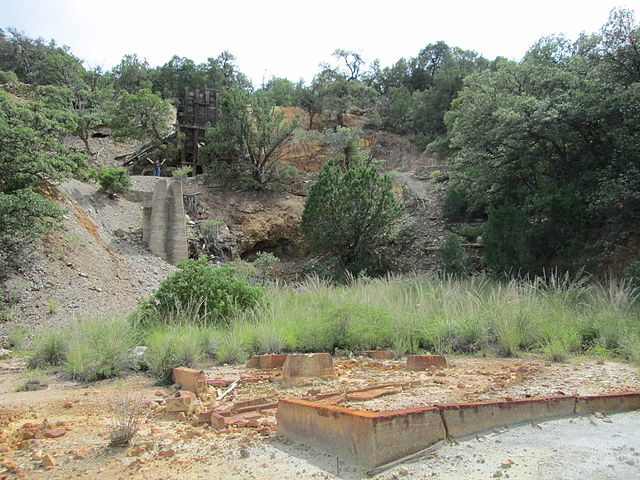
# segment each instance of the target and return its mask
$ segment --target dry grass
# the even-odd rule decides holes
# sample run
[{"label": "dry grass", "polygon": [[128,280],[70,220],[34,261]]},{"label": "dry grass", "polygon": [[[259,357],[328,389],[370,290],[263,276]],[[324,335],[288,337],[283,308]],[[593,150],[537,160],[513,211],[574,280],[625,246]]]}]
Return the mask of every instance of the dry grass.
[{"label": "dry grass", "polygon": [[112,406],[112,413],[113,417],[110,423],[111,429],[109,436],[109,446],[122,447],[128,445],[138,432],[141,425],[146,418],[148,411],[145,407],[145,401],[141,395],[130,394],[123,395],[116,400]]}]

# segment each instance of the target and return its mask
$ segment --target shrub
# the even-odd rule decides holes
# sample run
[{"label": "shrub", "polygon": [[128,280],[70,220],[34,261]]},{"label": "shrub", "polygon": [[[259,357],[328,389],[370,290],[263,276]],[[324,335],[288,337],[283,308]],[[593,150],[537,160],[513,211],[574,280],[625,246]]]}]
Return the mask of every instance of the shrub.
[{"label": "shrub", "polygon": [[186,165],[173,170],[172,175],[172,177],[178,180],[183,180],[189,176],[189,175],[192,171],[192,167],[187,165]]},{"label": "shrub", "polygon": [[28,371],[22,380],[18,385],[16,391],[30,391],[41,390],[47,388],[48,384],[48,380],[45,374],[38,369]]},{"label": "shrub", "polygon": [[258,272],[258,278],[263,285],[267,285],[270,279],[270,275],[273,269],[274,269],[274,265],[280,262],[279,258],[270,252],[257,252],[256,260],[252,263]]},{"label": "shrub", "polygon": [[178,263],[178,270],[164,280],[148,302],[141,306],[144,310],[166,315],[185,305],[196,305],[198,316],[194,317],[200,322],[217,323],[224,321],[233,313],[254,307],[263,303],[264,299],[264,289],[260,286],[252,285],[242,273],[235,267],[230,265],[212,266],[206,257],[201,257],[196,260],[192,259],[184,260]]},{"label": "shrub", "polygon": [[121,376],[130,368],[132,362],[130,352],[134,345],[134,333],[128,322],[123,319],[116,319],[109,321],[101,319],[76,322],[72,328],[68,353],[64,366],[65,372],[72,378],[87,382]]},{"label": "shrub", "polygon": [[640,288],[640,261],[636,262],[632,263],[624,269],[623,273],[623,277],[635,288]]},{"label": "shrub", "polygon": [[144,399],[141,395],[137,395],[127,394],[129,395],[118,396],[113,404],[113,418],[110,423],[111,429],[109,433],[109,446],[122,447],[128,445],[138,432],[141,424],[146,417],[146,412]]},{"label": "shrub", "polygon": [[46,330],[37,335],[34,341],[31,354],[28,360],[28,368],[35,368],[60,365],[66,361],[68,353],[68,342],[69,336],[67,330],[63,329]]},{"label": "shrub", "polygon": [[121,195],[125,193],[131,185],[131,181],[128,173],[126,169],[101,166],[97,173],[97,178],[100,186],[100,190],[110,195]]},{"label": "shrub", "polygon": [[442,270],[445,275],[463,276],[468,273],[469,258],[464,248],[461,246],[457,235],[450,233],[440,249],[439,253],[442,264]]}]

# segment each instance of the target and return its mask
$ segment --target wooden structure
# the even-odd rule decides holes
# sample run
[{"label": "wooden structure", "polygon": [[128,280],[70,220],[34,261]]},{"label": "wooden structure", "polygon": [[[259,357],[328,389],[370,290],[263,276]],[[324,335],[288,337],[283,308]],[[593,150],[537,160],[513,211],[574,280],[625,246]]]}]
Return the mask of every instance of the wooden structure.
[{"label": "wooden structure", "polygon": [[196,89],[192,92],[186,87],[177,112],[177,122],[176,126],[179,137],[182,141],[180,152],[180,166],[191,166],[193,175],[200,172],[198,162],[198,150],[205,140],[205,128],[216,123],[219,117],[219,93],[216,89],[207,88],[203,90]]}]

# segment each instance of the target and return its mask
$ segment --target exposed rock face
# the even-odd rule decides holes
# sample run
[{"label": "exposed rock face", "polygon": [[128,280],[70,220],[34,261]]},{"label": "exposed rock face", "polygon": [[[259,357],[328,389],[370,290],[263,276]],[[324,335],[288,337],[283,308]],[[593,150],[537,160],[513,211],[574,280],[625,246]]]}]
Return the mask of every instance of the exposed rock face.
[{"label": "exposed rock face", "polygon": [[289,354],[284,364],[282,378],[283,382],[289,384],[299,384],[304,383],[310,378],[334,378],[336,375],[331,356],[327,353],[314,353],[312,354]]}]

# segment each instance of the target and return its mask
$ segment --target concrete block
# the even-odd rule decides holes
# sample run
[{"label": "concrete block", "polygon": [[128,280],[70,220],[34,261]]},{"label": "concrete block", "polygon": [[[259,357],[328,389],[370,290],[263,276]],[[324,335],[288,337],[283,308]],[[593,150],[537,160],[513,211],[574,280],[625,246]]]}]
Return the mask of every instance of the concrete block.
[{"label": "concrete block", "polygon": [[364,351],[363,353],[370,358],[380,360],[391,360],[395,358],[394,352],[387,350],[370,350],[368,351]]},{"label": "concrete block", "polygon": [[363,411],[325,405],[311,401],[288,399],[280,399],[277,412],[278,433],[303,443],[310,444],[336,455],[341,459],[368,468],[378,466],[421,450],[445,438],[445,431],[438,408],[426,407],[380,413]]},{"label": "concrete block", "polygon": [[448,434],[453,437],[459,438],[491,430],[495,428],[521,424],[531,422],[537,422],[557,418],[570,416],[574,414],[576,398],[572,396],[564,396],[510,401],[467,403],[439,405]]},{"label": "concrete block", "polygon": [[254,355],[249,361],[246,365],[246,368],[254,368],[265,369],[282,368],[286,360],[287,354],[269,354],[265,355]]},{"label": "concrete block", "polygon": [[596,412],[619,412],[640,409],[640,392],[630,392],[626,393],[586,396],[578,396],[576,399],[576,413],[581,414],[587,414]]},{"label": "concrete block", "polygon": [[284,383],[293,384],[298,383],[304,379],[320,377],[321,378],[335,378],[336,376],[331,356],[327,353],[314,353],[312,354],[291,354],[287,355],[283,368],[282,378]]},{"label": "concrete block", "polygon": [[440,355],[409,355],[407,358],[407,369],[416,371],[432,369],[433,368],[447,368],[447,363],[445,357]]},{"label": "concrete block", "polygon": [[199,396],[199,395],[207,390],[207,380],[204,371],[183,367],[175,367],[172,372],[172,376],[173,382],[179,384],[183,390],[187,390],[192,392]]},{"label": "concrete block", "polygon": [[193,401],[196,399],[195,393],[185,390],[180,390],[171,396],[167,398],[165,403],[167,412],[187,412],[191,410]]},{"label": "concrete block", "polygon": [[252,399],[236,402],[231,406],[231,411],[234,412],[238,411],[238,409],[252,406],[264,404],[269,403],[268,397],[258,397]]}]

